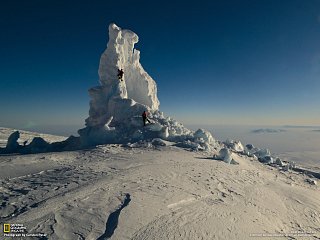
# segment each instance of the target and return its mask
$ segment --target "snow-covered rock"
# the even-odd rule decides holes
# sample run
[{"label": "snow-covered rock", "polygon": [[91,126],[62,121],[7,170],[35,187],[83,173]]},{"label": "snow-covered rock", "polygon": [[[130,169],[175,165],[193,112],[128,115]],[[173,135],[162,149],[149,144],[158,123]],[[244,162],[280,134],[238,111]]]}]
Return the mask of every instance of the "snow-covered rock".
[{"label": "snow-covered rock", "polygon": [[273,158],[275,157],[271,156],[271,153],[269,149],[260,149],[251,144],[247,144],[243,152],[245,154],[248,156],[260,161],[261,162],[265,164],[271,164],[275,163],[280,166],[283,166],[283,164],[281,160],[279,158],[275,159]]},{"label": "snow-covered rock", "polygon": [[274,163],[274,161],[273,157],[272,157],[268,155],[267,156],[261,157],[259,157],[259,161],[266,164],[270,164]]},{"label": "snow-covered rock", "polygon": [[254,152],[254,154],[259,158],[263,158],[267,156],[271,156],[270,150],[268,149],[260,149]]},{"label": "snow-covered rock", "polygon": [[151,144],[155,146],[166,146],[166,144],[163,140],[159,138],[156,138],[152,140]]},{"label": "snow-covered rock", "polygon": [[219,152],[219,153],[218,157],[225,162],[230,163],[232,159],[231,152],[230,153],[229,149],[225,148],[222,148]]},{"label": "snow-covered rock", "polygon": [[312,185],[317,185],[317,181],[313,179],[306,179],[306,183],[307,182]]},{"label": "snow-covered rock", "polygon": [[198,129],[194,134],[195,141],[200,142],[206,142],[210,144],[213,144],[215,141],[210,132],[207,131],[203,129]]},{"label": "snow-covered rock", "polygon": [[291,161],[287,164],[289,164],[291,169],[296,168],[296,163],[293,161]]},{"label": "snow-covered rock", "polygon": [[166,126],[165,126],[161,129],[159,137],[163,139],[168,139],[169,135],[168,127]]},{"label": "snow-covered rock", "polygon": [[281,159],[277,157],[275,161],[276,164],[281,167],[285,165],[284,164]]},{"label": "snow-covered rock", "polygon": [[24,148],[24,152],[33,153],[48,152],[46,151],[51,150],[51,145],[42,138],[40,137],[35,137],[31,142],[31,143]]},{"label": "snow-covered rock", "polygon": [[283,170],[288,171],[294,169],[296,167],[295,162],[292,161],[288,163],[283,167]]},{"label": "snow-covered rock", "polygon": [[221,160],[229,164],[239,164],[239,163],[235,161],[232,157],[232,152],[227,148],[222,148],[219,152],[218,156],[214,156],[215,159]]},{"label": "snow-covered rock", "polygon": [[151,142],[144,141],[140,140],[140,141],[133,143],[127,143],[125,146],[132,148],[151,148],[152,146]]},{"label": "snow-covered rock", "polygon": [[252,157],[258,159],[257,155],[254,154],[259,151],[260,151],[260,149],[255,147],[253,144],[246,144],[245,148],[243,152],[245,154],[250,157]]},{"label": "snow-covered rock", "polygon": [[20,147],[19,142],[18,144],[18,140],[20,137],[20,132],[18,131],[16,131],[12,133],[8,138],[8,140],[6,146],[6,151],[10,152],[14,152],[18,150]]},{"label": "snow-covered rock", "polygon": [[203,146],[202,148],[200,144],[189,140],[186,141],[183,141],[178,143],[173,146],[175,146],[183,148],[191,149],[196,151],[203,150],[204,150]]},{"label": "snow-covered rock", "polygon": [[243,152],[244,150],[244,148],[241,142],[240,141],[236,141],[228,139],[227,139],[225,143],[227,147],[235,151],[236,152]]},{"label": "snow-covered rock", "polygon": [[247,148],[243,151],[247,156],[256,158],[261,162],[265,164],[271,164],[275,162],[274,156],[273,158],[271,155],[271,153],[269,149],[260,149],[255,147],[251,144],[247,144],[246,147]]},{"label": "snow-covered rock", "polygon": [[253,144],[247,144],[246,147],[248,151],[250,151],[254,149],[255,148]]}]

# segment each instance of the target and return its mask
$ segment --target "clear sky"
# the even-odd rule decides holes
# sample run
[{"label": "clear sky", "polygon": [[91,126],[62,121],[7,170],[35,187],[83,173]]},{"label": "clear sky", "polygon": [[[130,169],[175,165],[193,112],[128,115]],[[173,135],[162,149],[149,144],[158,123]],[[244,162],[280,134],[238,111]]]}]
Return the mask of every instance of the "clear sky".
[{"label": "clear sky", "polygon": [[23,128],[33,128],[37,126],[83,125],[89,109],[89,98],[86,89],[99,84],[97,71],[100,55],[104,51],[108,38],[107,31],[109,23],[114,22],[121,27],[132,30],[138,34],[140,41],[135,47],[141,51],[141,64],[158,84],[158,96],[160,100],[160,110],[184,123],[193,124],[310,125],[320,125],[320,0],[262,0],[216,1],[212,0],[182,1],[107,1],[27,0],[3,0],[0,4],[0,110],[0,126]]}]

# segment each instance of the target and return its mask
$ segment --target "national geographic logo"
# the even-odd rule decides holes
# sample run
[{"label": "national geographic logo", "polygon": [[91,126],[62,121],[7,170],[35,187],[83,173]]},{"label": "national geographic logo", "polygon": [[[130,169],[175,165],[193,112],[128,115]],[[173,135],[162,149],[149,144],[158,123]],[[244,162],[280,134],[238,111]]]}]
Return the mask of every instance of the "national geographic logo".
[{"label": "national geographic logo", "polygon": [[3,227],[3,232],[6,233],[10,233],[10,224],[4,224]]},{"label": "national geographic logo", "polygon": [[[20,223],[11,223],[9,224],[3,224],[3,233],[4,237],[10,237],[10,239],[14,237],[19,237],[19,239],[26,237],[34,237],[41,238],[46,237],[46,234],[44,233],[31,232],[27,232],[27,227]],[[4,238],[7,239],[9,238]],[[1,227],[1,223],[0,225]]]}]

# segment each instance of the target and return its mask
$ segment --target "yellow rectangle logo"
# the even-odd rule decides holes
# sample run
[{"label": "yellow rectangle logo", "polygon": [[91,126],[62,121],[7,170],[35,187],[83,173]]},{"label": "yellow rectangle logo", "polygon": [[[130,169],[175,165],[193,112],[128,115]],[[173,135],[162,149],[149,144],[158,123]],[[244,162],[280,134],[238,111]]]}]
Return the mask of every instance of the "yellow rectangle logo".
[{"label": "yellow rectangle logo", "polygon": [[10,233],[10,224],[5,224],[3,225],[4,229],[3,228],[4,233]]}]

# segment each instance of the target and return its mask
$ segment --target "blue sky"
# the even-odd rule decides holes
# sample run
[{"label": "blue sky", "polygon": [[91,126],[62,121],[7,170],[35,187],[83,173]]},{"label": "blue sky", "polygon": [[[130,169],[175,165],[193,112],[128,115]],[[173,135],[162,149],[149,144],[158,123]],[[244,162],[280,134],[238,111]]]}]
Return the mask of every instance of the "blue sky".
[{"label": "blue sky", "polygon": [[89,110],[89,98],[86,89],[99,84],[97,71],[100,56],[105,48],[108,39],[107,30],[109,23],[114,22],[121,27],[130,29],[137,33],[140,39],[136,46],[141,52],[141,62],[145,69],[157,82],[161,111],[187,124],[316,125],[320,124],[320,1],[312,0],[287,0],[192,1],[94,1],[21,1],[1,1],[0,12],[1,35],[0,40],[0,126],[23,128],[49,128],[56,129],[63,126],[82,126]]}]

